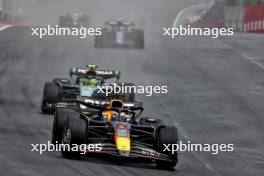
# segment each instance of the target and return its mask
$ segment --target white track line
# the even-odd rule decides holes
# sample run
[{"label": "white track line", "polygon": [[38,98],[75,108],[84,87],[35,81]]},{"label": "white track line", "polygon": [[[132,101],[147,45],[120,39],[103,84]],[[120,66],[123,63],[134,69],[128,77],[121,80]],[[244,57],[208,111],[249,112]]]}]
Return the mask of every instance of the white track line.
[{"label": "white track line", "polygon": [[0,26],[0,31],[4,31],[4,30],[9,28],[13,25],[6,25],[1,27]]},{"label": "white track line", "polygon": [[[180,126],[175,120],[173,117],[173,116],[168,109],[166,104],[163,101],[157,94],[156,96],[158,101],[164,109],[168,117],[173,121],[175,126],[176,126],[178,130],[181,134],[184,139],[187,140],[191,138],[188,138],[186,134],[185,134],[183,129]],[[192,153],[204,166],[206,168],[210,171],[216,176],[221,176],[220,174],[213,169],[211,165],[195,152],[192,152]]]},{"label": "white track line", "polygon": [[[237,51],[237,53],[241,55],[242,56],[243,56],[242,58],[251,62],[260,68],[264,70],[264,65],[256,61],[256,59],[253,59],[255,58],[249,56],[248,54]],[[232,48],[231,46],[227,44],[222,41],[218,40],[216,40],[217,43],[225,47],[226,48],[232,49]]]},{"label": "white track line", "polygon": [[259,67],[264,70],[264,66],[251,57],[244,53],[240,53],[245,59],[250,61]]},{"label": "white track line", "polygon": [[[176,116],[172,115],[167,107],[166,102],[165,104],[159,95],[155,95],[156,99],[157,99],[159,104],[163,107],[164,111],[167,115],[168,119],[169,117],[170,119],[173,123],[173,125],[177,127],[178,131],[181,135],[183,138],[183,139],[187,140],[190,139],[186,134],[183,128],[180,127],[180,126],[173,117],[175,117]],[[192,153],[204,166],[206,168],[212,173],[215,175],[213,176],[222,176],[222,175],[214,170],[211,165],[195,152],[192,152]],[[144,82],[145,85],[151,85],[149,79],[146,79]]]}]

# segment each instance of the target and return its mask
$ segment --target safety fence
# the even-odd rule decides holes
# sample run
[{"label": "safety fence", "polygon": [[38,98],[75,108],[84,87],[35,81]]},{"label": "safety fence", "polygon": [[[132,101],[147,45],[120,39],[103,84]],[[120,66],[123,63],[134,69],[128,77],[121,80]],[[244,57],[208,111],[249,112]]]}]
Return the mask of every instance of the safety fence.
[{"label": "safety fence", "polygon": [[246,32],[263,33],[264,33],[264,4],[262,5],[246,5],[244,9],[243,26],[243,31]]},{"label": "safety fence", "polygon": [[34,18],[35,20],[35,16],[39,16],[37,17],[43,16],[44,19],[48,14],[46,13],[47,9],[51,9],[54,5],[55,7],[55,1],[57,4],[62,3],[63,0],[0,0],[0,24],[11,24],[9,23],[21,24],[30,23]]},{"label": "safety fence", "polygon": [[189,25],[196,27],[207,27],[212,28],[219,27],[217,28],[225,27],[234,29],[234,31],[243,32],[264,33],[264,1],[258,1],[253,3],[253,1],[245,1],[241,0],[233,1],[235,2],[230,4],[231,0],[217,0],[213,6],[197,21]]}]

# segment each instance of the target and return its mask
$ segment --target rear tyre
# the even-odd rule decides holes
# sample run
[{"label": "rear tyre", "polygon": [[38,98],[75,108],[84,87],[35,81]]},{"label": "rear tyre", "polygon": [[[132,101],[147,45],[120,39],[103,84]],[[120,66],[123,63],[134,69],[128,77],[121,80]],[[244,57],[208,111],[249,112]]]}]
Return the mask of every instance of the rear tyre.
[{"label": "rear tyre", "polygon": [[60,108],[55,112],[54,117],[53,125],[52,138],[52,143],[55,144],[57,143],[60,144],[62,143],[63,132],[67,119],[69,116],[76,119],[77,117],[78,119],[78,113],[70,109]]},{"label": "rear tyre", "polygon": [[109,40],[107,36],[107,32],[103,29],[102,30],[102,34],[100,35],[96,35],[95,38],[95,42],[94,44],[95,48],[103,48],[110,47],[109,44]]},{"label": "rear tyre", "polygon": [[[87,121],[81,118],[77,118],[77,119],[70,117],[67,120],[64,131],[62,143],[65,144],[70,144],[68,145],[72,148],[71,149],[75,146],[75,150],[76,148],[76,144],[78,145],[85,144],[86,142],[87,123]],[[69,150],[65,150],[61,151],[62,155],[67,158],[76,158],[80,157],[80,151],[78,148],[78,151],[74,150],[75,151]]]},{"label": "rear tyre", "polygon": [[80,18],[79,16],[78,23],[81,27],[89,27],[90,20],[88,16],[84,15],[83,14]]},{"label": "rear tyre", "polygon": [[144,32],[141,30],[140,30],[136,32],[137,36],[136,38],[137,40],[136,44],[136,48],[143,49],[144,49],[145,45],[144,40]]},{"label": "rear tyre", "polygon": [[132,45],[131,44],[130,48],[143,49],[144,49],[144,34],[143,30],[132,30],[134,31],[130,32],[127,34],[129,39],[130,40],[134,41]]},{"label": "rear tyre", "polygon": [[175,127],[162,126],[158,131],[157,140],[157,151],[170,157],[171,161],[160,160],[156,160],[156,164],[158,168],[166,169],[170,169],[176,166],[176,165],[178,161],[178,156],[177,152],[172,153],[171,151],[164,151],[164,144],[177,144],[178,140],[178,135],[177,128]]},{"label": "rear tyre", "polygon": [[[131,102],[135,101],[135,92],[129,92],[125,94],[125,101],[131,101]],[[117,83],[117,85],[121,87],[122,86],[131,87],[136,86],[132,83]]]},{"label": "rear tyre", "polygon": [[48,107],[48,104],[50,104],[50,105],[54,104],[58,101],[59,97],[59,86],[51,82],[46,82],[48,83],[45,83],[43,95],[42,104],[41,108],[43,113],[52,113],[50,112],[54,111],[54,107]]},{"label": "rear tyre", "polygon": [[71,27],[73,23],[73,21],[72,17],[68,16],[61,16],[59,19],[59,26],[62,27]]},{"label": "rear tyre", "polygon": [[[127,101],[131,101],[131,102],[135,101],[135,92],[131,92],[126,94],[127,100]],[[132,83],[126,83],[123,85],[128,86],[129,86],[133,87],[135,85]]]}]

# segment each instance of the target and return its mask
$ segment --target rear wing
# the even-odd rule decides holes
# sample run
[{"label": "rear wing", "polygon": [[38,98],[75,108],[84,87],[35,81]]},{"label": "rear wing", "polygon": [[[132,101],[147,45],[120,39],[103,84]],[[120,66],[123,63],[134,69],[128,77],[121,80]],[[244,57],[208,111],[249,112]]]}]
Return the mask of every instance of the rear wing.
[{"label": "rear wing", "polygon": [[119,78],[120,80],[121,72],[117,70],[97,70],[94,72],[89,71],[88,69],[78,68],[71,68],[70,71],[70,77],[72,78],[74,75],[80,77],[87,77],[85,76],[89,77],[93,76],[95,77],[99,77],[103,79],[107,79],[116,78],[118,82]]},{"label": "rear wing", "polygon": [[130,21],[125,21],[114,20],[110,21],[106,21],[104,22],[105,26],[117,26],[130,27],[135,26],[135,23]]}]

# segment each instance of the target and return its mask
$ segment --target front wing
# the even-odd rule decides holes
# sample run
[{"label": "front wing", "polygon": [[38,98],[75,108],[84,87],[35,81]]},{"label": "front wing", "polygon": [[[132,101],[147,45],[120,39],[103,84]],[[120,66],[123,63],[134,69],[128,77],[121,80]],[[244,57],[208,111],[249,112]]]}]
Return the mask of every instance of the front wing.
[{"label": "front wing", "polygon": [[131,148],[129,155],[126,156],[120,155],[119,151],[117,150],[115,145],[110,143],[101,143],[102,147],[103,148],[99,151],[87,151],[87,153],[97,153],[104,154],[121,157],[132,158],[141,158],[153,160],[157,160],[174,161],[169,156],[158,152],[152,149],[144,147],[132,145]]}]

